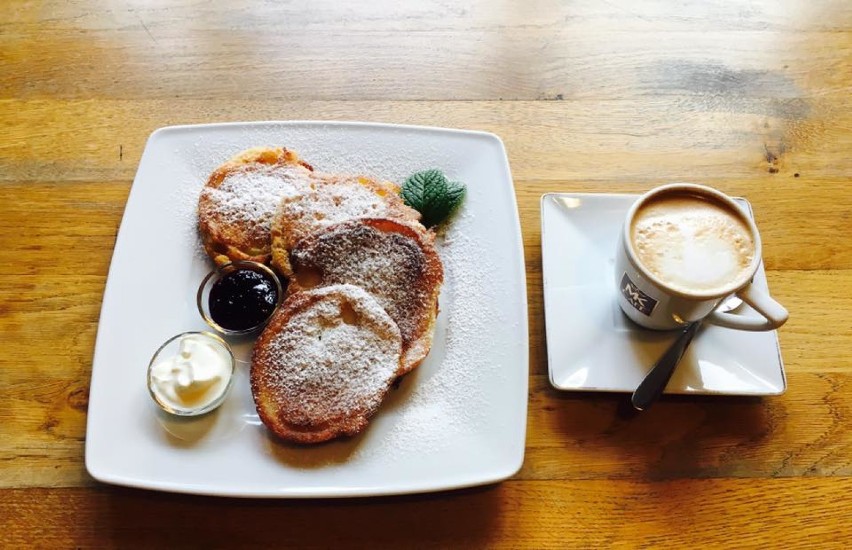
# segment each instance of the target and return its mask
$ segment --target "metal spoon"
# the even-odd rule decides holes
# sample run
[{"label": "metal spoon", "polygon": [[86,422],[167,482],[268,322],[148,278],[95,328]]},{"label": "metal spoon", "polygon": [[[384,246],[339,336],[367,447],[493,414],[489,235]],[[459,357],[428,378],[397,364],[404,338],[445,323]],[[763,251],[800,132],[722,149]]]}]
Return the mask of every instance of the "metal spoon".
[{"label": "metal spoon", "polygon": [[[687,325],[676,339],[655,364],[631,396],[632,406],[639,411],[645,410],[662,395],[664,390],[677,366],[702,323],[702,319]],[[725,312],[737,308],[742,302],[738,297],[732,296],[719,306],[718,311]]]}]

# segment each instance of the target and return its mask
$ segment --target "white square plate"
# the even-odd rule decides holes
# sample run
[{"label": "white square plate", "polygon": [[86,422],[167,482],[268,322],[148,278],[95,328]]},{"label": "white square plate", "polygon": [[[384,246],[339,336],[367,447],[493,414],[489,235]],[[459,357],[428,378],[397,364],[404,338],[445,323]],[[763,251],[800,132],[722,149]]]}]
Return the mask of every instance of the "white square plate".
[{"label": "white square plate", "polygon": [[[627,211],[639,195],[573,194],[545,194],[541,200],[543,277],[549,374],[552,385],[561,390],[632,392],[675,337],[677,333],[646,330],[634,324],[622,313],[615,300],[614,258],[620,230]],[[666,389],[666,393],[687,394],[776,395],[785,392],[786,384],[776,331],[748,332],[705,325],[688,349]],[[759,288],[768,288],[762,264],[754,279]],[[746,201],[738,199],[742,207],[753,217],[750,207]],[[745,305],[743,314],[758,315]]]},{"label": "white square plate", "polygon": [[[86,445],[86,467],[94,478],[116,484],[179,492],[248,497],[311,497],[398,494],[456,488],[498,481],[514,474],[522,464],[525,444],[528,374],[527,311],[522,241],[510,170],[502,142],[493,134],[433,128],[356,123],[271,122],[174,127],[158,130],[149,138],[130,194],[115,247],[103,301],[93,366]],[[392,392],[365,432],[354,438],[314,447],[296,447],[274,441],[259,421],[249,391],[247,362],[252,342],[233,343],[240,363],[233,388],[222,408],[203,418],[181,422],[159,412],[146,391],[146,365],[162,341],[182,331],[207,329],[194,306],[197,286],[212,266],[201,250],[195,230],[198,193],[214,168],[241,150],[263,145],[291,147],[319,171],[359,173],[399,182],[415,171],[436,167],[468,186],[466,201],[437,243],[446,270],[433,348],[427,360]]]}]

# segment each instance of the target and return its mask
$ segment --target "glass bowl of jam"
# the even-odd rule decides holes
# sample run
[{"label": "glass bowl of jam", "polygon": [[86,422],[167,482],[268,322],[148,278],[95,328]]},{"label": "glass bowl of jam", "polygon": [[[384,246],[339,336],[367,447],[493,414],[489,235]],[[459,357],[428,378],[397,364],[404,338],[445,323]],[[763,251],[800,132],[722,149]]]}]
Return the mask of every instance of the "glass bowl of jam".
[{"label": "glass bowl of jam", "polygon": [[283,300],[284,288],[275,273],[268,266],[252,261],[235,261],[219,267],[208,274],[199,287],[197,295],[197,306],[202,317],[208,325],[218,332],[227,335],[248,335],[256,333],[264,327]]}]

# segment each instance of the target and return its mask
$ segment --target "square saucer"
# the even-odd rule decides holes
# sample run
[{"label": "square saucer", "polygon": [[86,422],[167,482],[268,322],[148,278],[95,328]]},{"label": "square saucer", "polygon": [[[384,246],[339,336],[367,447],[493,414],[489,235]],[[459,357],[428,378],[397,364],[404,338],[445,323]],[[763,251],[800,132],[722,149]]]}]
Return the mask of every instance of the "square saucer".
[{"label": "square saucer", "polygon": [[[579,391],[632,392],[680,331],[654,331],[638,327],[623,314],[615,299],[614,259],[618,238],[627,210],[640,195],[616,194],[550,193],[541,197],[543,281],[549,379],[556,389]],[[776,331],[749,332],[708,325],[703,326],[681,361],[666,389],[668,394],[777,395],[786,391],[786,380]],[[753,281],[758,288],[768,290],[762,263]],[[749,216],[753,217],[750,206],[744,199],[736,199]],[[738,313],[759,316],[744,304]]]}]

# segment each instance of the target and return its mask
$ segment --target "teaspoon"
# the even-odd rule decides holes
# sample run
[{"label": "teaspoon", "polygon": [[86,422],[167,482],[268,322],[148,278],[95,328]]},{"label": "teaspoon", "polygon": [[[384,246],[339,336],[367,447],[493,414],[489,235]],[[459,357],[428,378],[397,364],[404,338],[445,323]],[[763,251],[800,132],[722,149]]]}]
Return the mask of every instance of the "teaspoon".
[{"label": "teaspoon", "polygon": [[[631,400],[632,406],[639,411],[646,410],[663,392],[677,366],[701,325],[702,319],[688,324],[682,331],[671,345],[654,365],[632,395]],[[731,311],[743,303],[737,296],[731,296],[717,310],[723,312]]]}]

